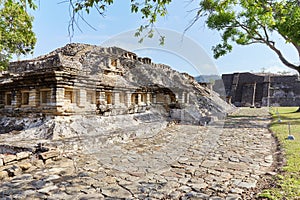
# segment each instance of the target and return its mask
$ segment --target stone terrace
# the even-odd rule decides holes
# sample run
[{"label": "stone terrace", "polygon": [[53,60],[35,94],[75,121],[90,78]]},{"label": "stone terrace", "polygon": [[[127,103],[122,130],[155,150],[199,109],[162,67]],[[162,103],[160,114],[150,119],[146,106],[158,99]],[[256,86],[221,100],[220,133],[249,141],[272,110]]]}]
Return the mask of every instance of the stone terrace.
[{"label": "stone terrace", "polygon": [[68,139],[63,141],[49,142],[48,146],[59,146],[59,151],[54,149],[40,155],[24,161],[13,161],[1,167],[0,173],[2,180],[0,184],[0,197],[7,199],[130,199],[230,199],[255,199],[258,186],[261,178],[272,171],[274,141],[267,127],[271,119],[266,108],[256,109],[244,108],[239,110],[226,120],[224,127],[220,124],[208,126],[180,125],[173,125],[152,136],[132,138],[127,140],[109,143],[103,146],[97,146],[96,137],[91,140],[87,138]]}]

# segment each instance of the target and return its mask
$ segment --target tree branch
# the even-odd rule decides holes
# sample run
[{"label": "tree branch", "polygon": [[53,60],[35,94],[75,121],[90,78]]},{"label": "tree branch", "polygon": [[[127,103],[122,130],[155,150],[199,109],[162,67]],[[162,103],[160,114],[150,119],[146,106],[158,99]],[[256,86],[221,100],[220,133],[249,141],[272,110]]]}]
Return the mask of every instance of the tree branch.
[{"label": "tree branch", "polygon": [[254,40],[256,41],[252,41],[245,44],[245,45],[258,44],[263,44],[264,42],[260,40]]},{"label": "tree branch", "polygon": [[267,41],[269,41],[269,37],[266,27],[261,25],[261,27],[262,27]]},{"label": "tree branch", "polygon": [[298,43],[292,42],[293,45],[296,49],[298,53],[299,59],[300,61],[300,45],[296,44]]},{"label": "tree branch", "polygon": [[295,70],[300,73],[300,66],[295,65],[291,63],[285,58],[280,50],[275,47],[276,46],[267,41],[265,41],[265,44],[267,44],[267,46],[273,50],[278,56],[282,63],[288,67]]},{"label": "tree branch", "polygon": [[[241,27],[245,32],[246,30],[247,34],[252,35],[249,27],[236,20],[236,22],[240,28]],[[253,30],[258,37],[254,37],[254,35],[252,38],[260,43],[262,42],[260,41],[264,41],[264,40],[263,36],[258,32],[259,31]]]},{"label": "tree branch", "polygon": [[299,46],[296,42],[292,41],[286,36],[282,34],[277,30],[277,31],[285,40],[286,41],[291,41],[292,44],[296,49],[298,53],[299,59],[300,61],[300,44]]}]

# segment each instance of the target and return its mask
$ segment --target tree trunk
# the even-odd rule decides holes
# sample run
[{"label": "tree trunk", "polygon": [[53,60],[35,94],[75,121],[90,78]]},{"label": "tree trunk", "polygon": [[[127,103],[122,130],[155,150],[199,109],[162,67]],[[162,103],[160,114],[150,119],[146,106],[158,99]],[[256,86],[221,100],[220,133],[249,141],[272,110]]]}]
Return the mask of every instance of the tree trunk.
[{"label": "tree trunk", "polygon": [[[299,67],[297,71],[298,73],[298,79],[300,79],[300,69]],[[297,110],[295,112],[299,113],[300,111],[300,105]],[[299,51],[299,53],[300,53],[300,52]]]}]

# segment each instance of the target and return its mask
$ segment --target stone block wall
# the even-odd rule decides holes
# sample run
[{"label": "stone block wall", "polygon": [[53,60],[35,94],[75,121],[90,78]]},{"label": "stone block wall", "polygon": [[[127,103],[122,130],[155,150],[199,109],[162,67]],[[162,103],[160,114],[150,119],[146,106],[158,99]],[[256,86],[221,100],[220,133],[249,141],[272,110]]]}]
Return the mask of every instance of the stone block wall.
[{"label": "stone block wall", "polygon": [[230,99],[233,104],[237,106],[251,106],[255,105],[262,106],[299,106],[300,100],[300,82],[297,75],[288,76],[269,74],[262,74],[240,73],[236,73],[234,74],[225,74],[221,76],[223,80],[227,98]]},{"label": "stone block wall", "polygon": [[255,97],[256,93],[255,95],[256,89],[256,83],[251,84],[251,83],[249,84],[244,84],[243,87],[243,91],[241,101],[241,105],[246,106],[250,106],[255,104]]}]

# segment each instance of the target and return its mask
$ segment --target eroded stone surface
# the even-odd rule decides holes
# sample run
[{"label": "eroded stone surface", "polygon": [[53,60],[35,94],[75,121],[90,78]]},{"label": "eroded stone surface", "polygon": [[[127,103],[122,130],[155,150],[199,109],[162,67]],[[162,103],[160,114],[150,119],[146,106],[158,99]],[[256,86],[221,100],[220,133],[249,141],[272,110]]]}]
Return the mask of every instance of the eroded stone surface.
[{"label": "eroded stone surface", "polygon": [[211,126],[177,125],[168,127],[157,133],[148,137],[137,137],[124,140],[116,140],[97,146],[97,135],[92,138],[75,138],[58,141],[48,141],[48,146],[57,146],[60,152],[60,157],[52,162],[45,162],[31,170],[25,171],[26,175],[17,173],[13,178],[7,178],[8,174],[1,173],[2,180],[0,186],[0,195],[6,197],[33,199],[49,198],[62,199],[78,199],[82,198],[101,199],[112,199],[116,198],[133,199],[240,199],[255,199],[255,189],[262,175],[271,171],[273,138],[266,127],[269,122],[267,109],[240,109],[235,117],[227,119],[224,128],[216,124]]}]

